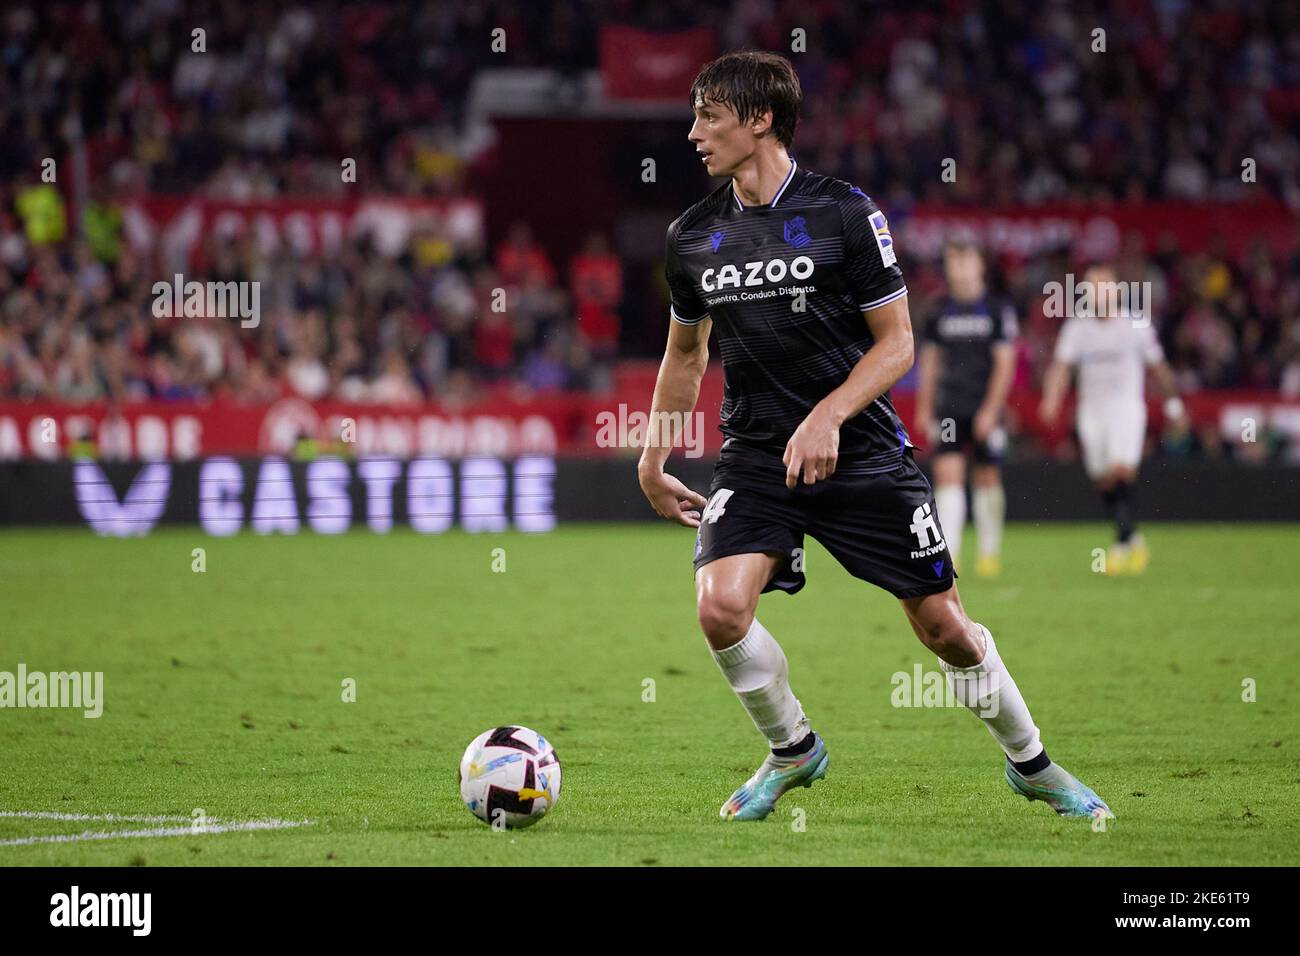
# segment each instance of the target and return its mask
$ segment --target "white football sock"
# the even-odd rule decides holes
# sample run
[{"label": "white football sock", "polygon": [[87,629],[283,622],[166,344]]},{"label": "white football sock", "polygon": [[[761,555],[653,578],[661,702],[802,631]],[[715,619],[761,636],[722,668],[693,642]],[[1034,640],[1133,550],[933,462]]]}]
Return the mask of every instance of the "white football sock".
[{"label": "white football sock", "polygon": [[952,561],[955,565],[960,561],[962,537],[966,518],[966,498],[965,487],[958,485],[941,485],[936,489],[935,496],[939,522]]},{"label": "white football sock", "polygon": [[991,487],[975,487],[972,492],[972,505],[973,517],[977,535],[978,551],[981,556],[996,556],[1000,554],[1003,527],[1005,516],[1005,495],[1003,487],[999,484]]},{"label": "white football sock", "polygon": [[969,708],[977,715],[1011,760],[1018,763],[1032,760],[1043,750],[1038,731],[1018,688],[1001,659],[988,629],[977,623],[986,641],[985,655],[981,663],[968,667],[955,667],[940,659],[939,664],[944,671],[958,701]]},{"label": "white football sock", "polygon": [[773,748],[788,747],[800,742],[809,732],[809,724],[800,704],[791,691],[788,681],[788,663],[780,646],[755,617],[744,639],[721,651],[710,650],[719,667],[760,732],[767,738]]}]

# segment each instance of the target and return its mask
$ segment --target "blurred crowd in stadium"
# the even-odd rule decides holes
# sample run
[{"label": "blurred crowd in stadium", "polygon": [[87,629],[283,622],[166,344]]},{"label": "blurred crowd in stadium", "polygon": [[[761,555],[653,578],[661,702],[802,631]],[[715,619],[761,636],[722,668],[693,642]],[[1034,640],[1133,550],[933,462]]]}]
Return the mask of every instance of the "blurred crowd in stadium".
[{"label": "blurred crowd in stadium", "polygon": [[[0,229],[0,245],[20,251],[16,259],[0,263],[0,398],[171,400],[225,396],[247,402],[267,402],[289,394],[366,402],[417,402],[430,397],[451,405],[469,403],[495,384],[524,393],[557,389],[602,390],[617,348],[621,266],[602,234],[595,234],[561,274],[524,223],[518,223],[490,260],[464,253],[438,265],[424,265],[413,254],[390,260],[365,242],[346,242],[339,253],[300,258],[288,252],[263,254],[252,240],[213,240],[207,277],[216,281],[259,281],[262,318],[256,327],[244,328],[237,318],[157,317],[153,309],[158,271],[127,244],[118,244],[111,262],[100,261],[87,239],[61,244],[26,244],[18,231]],[[495,289],[505,292],[495,309]]]},{"label": "blurred crowd in stadium", "polygon": [[[593,233],[581,255],[557,263],[522,221],[493,249],[463,248],[435,265],[410,254],[392,260],[355,241],[329,256],[262,255],[249,243],[214,243],[207,278],[262,281],[263,324],[247,330],[228,320],[157,319],[149,309],[160,268],[125,243],[115,196],[184,191],[225,198],[340,193],[339,156],[353,156],[371,173],[369,189],[397,196],[440,196],[462,192],[483,144],[463,109],[475,70],[488,65],[545,66],[569,73],[597,66],[597,26],[617,21],[655,29],[712,25],[721,47],[786,48],[793,28],[806,29],[809,49],[797,59],[806,102],[795,151],[812,168],[862,183],[890,210],[923,200],[995,202],[1246,199],[1240,157],[1257,159],[1256,190],[1300,209],[1300,12],[1288,4],[1097,3],[951,2],[887,13],[875,5],[757,0],[720,4],[661,0],[283,5],[234,2],[189,5],[145,0],[130,4],[8,4],[0,24],[0,397],[178,399],[223,394],[252,403],[291,393],[366,401],[468,401],[489,387],[604,389],[618,351],[623,276],[607,237]],[[1121,277],[1154,283],[1161,336],[1184,390],[1261,386],[1300,396],[1300,231],[1293,252],[1277,256],[1260,243],[1234,259],[1218,243],[1193,256],[1169,244],[1149,251],[1131,242],[1120,263]],[[1050,253],[995,272],[1022,312],[1020,386],[1036,387],[1058,325],[1038,308],[1043,284],[1076,265]],[[84,141],[91,195],[80,224],[70,222],[60,190],[39,180],[42,158],[66,155],[69,137]],[[936,264],[905,260],[917,321],[940,285]],[[206,24],[207,57],[187,57],[194,23]],[[484,39],[498,25],[512,37],[507,54],[493,54]],[[1093,25],[1105,21],[1108,56],[1089,55]],[[935,173],[944,157],[955,157],[962,175],[945,185]],[[508,313],[490,309],[494,288],[507,288]]]}]

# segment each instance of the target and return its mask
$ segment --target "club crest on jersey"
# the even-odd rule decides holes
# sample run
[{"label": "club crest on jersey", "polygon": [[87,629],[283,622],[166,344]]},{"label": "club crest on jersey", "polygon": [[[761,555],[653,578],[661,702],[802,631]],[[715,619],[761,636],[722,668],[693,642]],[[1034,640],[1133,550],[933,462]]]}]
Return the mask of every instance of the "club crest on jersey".
[{"label": "club crest on jersey", "polygon": [[883,212],[878,211],[870,215],[870,221],[875,239],[882,258],[882,265],[887,266],[896,264],[896,251],[887,220]]},{"label": "club crest on jersey", "polygon": [[718,231],[710,234],[710,239],[713,252],[717,253],[721,244],[725,237],[725,232]]},{"label": "club crest on jersey", "polygon": [[807,231],[805,216],[797,216],[784,222],[783,229],[784,240],[797,249],[801,249],[810,244],[812,240]]}]

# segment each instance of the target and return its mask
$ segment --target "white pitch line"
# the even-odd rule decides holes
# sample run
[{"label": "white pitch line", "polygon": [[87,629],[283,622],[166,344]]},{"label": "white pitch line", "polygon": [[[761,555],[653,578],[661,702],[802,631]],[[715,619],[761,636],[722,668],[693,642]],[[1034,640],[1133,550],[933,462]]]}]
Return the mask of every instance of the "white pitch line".
[{"label": "white pitch line", "polygon": [[[192,817],[173,815],[160,815],[142,816],[107,814],[80,814],[45,811],[0,811],[0,818],[48,819],[66,821],[142,822],[149,823],[191,822]],[[209,821],[220,819],[215,817],[208,817]]]},{"label": "white pitch line", "polygon": [[271,819],[206,825],[197,830],[189,826],[165,827],[137,830],[115,831],[85,831],[79,834],[66,834],[33,836],[4,840],[0,840],[0,846],[8,846],[134,838],[168,837],[175,836],[197,836],[238,831],[272,830],[314,825],[314,821],[290,821]]}]

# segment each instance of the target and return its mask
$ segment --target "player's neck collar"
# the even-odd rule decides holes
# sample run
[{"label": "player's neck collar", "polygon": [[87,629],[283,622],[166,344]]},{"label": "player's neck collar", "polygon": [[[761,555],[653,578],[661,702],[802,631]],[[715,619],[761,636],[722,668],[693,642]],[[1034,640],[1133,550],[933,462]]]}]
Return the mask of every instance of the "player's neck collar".
[{"label": "player's neck collar", "polygon": [[771,202],[765,206],[760,206],[746,207],[741,201],[735,190],[735,184],[733,179],[732,190],[733,198],[739,210],[743,212],[747,208],[771,208],[775,207],[785,191],[793,180],[797,168],[797,162],[791,157],[791,167],[785,179],[777,191]]}]

